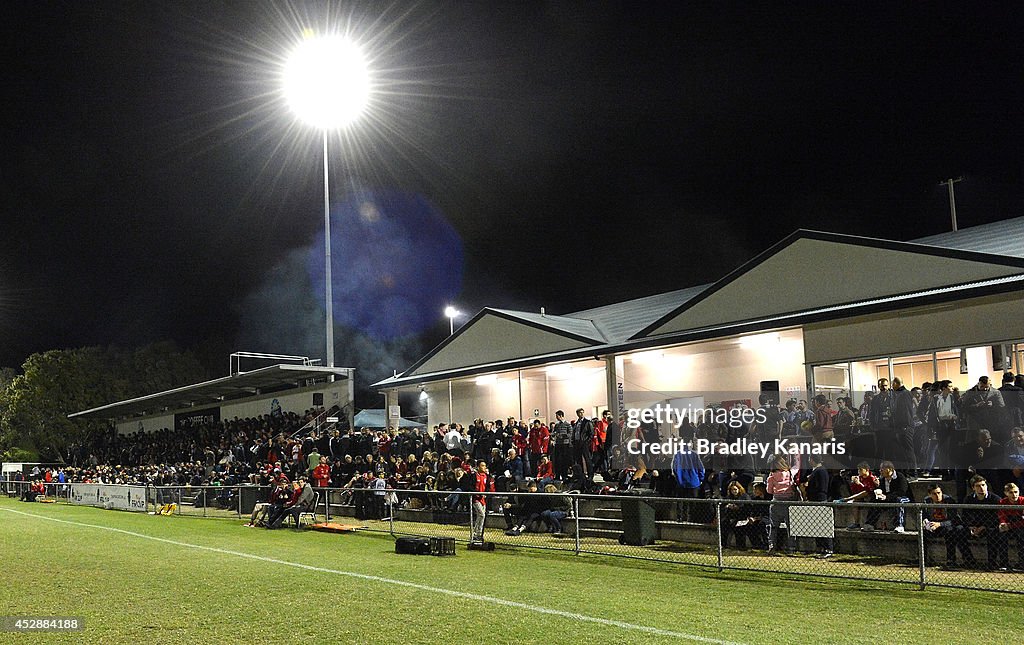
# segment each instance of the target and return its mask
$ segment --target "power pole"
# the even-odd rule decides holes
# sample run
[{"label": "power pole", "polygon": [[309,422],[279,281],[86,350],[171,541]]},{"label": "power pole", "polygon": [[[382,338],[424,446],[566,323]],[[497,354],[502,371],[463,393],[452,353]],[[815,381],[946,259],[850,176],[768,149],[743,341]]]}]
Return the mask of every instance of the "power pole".
[{"label": "power pole", "polygon": [[964,177],[962,176],[955,179],[951,178],[946,181],[940,182],[940,185],[947,185],[948,189],[950,207],[952,226],[952,231],[957,231],[958,229],[957,225],[956,210],[954,190],[954,184],[958,182],[963,181]]}]

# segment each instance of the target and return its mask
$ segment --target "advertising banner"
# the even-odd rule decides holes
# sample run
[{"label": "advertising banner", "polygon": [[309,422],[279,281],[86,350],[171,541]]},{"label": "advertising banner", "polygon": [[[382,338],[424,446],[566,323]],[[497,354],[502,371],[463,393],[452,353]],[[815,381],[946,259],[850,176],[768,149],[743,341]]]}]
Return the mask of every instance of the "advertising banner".
[{"label": "advertising banner", "polygon": [[142,486],[112,485],[95,484],[71,484],[70,501],[75,504],[95,506],[103,508],[141,512],[146,512],[146,488]]}]

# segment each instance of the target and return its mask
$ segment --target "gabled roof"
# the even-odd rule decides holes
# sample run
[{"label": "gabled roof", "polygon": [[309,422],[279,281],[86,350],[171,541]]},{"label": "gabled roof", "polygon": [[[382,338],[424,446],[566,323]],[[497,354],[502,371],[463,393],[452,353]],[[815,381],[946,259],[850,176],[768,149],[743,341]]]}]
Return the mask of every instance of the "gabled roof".
[{"label": "gabled roof", "polygon": [[595,325],[591,320],[573,315],[560,316],[547,314],[500,309],[487,309],[492,312],[503,315],[511,319],[516,319],[540,329],[547,329],[564,333],[579,339],[599,343],[604,343],[608,340]]},{"label": "gabled roof", "polygon": [[798,230],[674,310],[669,312],[636,333],[634,339],[813,309],[828,305],[837,305],[968,282],[1024,273],[1024,258],[990,255],[973,251],[814,231]]},{"label": "gabled roof", "polygon": [[[473,364],[507,361],[526,356],[548,354],[573,349],[603,345],[607,342],[593,324],[586,320],[485,308],[479,312],[469,321],[404,372],[403,376],[456,369],[469,361]],[[503,339],[499,344],[493,339]]]}]

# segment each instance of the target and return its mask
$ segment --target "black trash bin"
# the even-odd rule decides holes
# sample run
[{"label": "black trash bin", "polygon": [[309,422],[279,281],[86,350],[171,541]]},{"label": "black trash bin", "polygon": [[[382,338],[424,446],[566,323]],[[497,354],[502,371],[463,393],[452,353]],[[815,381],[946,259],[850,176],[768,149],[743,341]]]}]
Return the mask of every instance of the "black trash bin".
[{"label": "black trash bin", "polygon": [[269,500],[269,493],[264,487],[256,486],[242,486],[239,491],[240,495],[240,513],[243,515],[251,515],[255,507],[258,502],[265,502]]},{"label": "black trash bin", "polygon": [[654,543],[656,539],[655,511],[653,507],[638,498],[623,498],[621,502],[622,525],[623,531],[619,538],[620,544],[627,544],[637,546],[646,546]]}]

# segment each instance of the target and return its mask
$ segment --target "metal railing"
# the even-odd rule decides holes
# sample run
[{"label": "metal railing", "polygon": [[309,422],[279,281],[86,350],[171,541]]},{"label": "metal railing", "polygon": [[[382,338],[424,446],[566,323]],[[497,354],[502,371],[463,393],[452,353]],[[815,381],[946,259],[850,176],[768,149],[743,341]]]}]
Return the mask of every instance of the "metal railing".
[{"label": "metal railing", "polygon": [[[342,489],[321,489],[315,520],[341,523],[390,534],[453,538],[461,544],[480,538],[504,548],[530,548],[658,561],[714,569],[781,573],[791,575],[867,580],[912,585],[922,589],[933,585],[1024,594],[1024,528],[1000,528],[998,513],[1005,505],[941,505],[946,520],[939,526],[924,523],[938,507],[928,504],[850,503],[667,498],[650,495],[584,495],[573,493],[476,493],[453,491]],[[249,520],[256,504],[269,498],[269,487],[247,486],[209,487],[149,487],[146,492],[147,510],[153,514],[172,507],[173,515]],[[70,484],[46,484],[48,499],[69,504]],[[2,482],[9,496],[19,496],[29,483]],[[970,526],[985,526],[984,530],[972,532]],[[865,524],[873,524],[872,530],[861,530]]]}]

